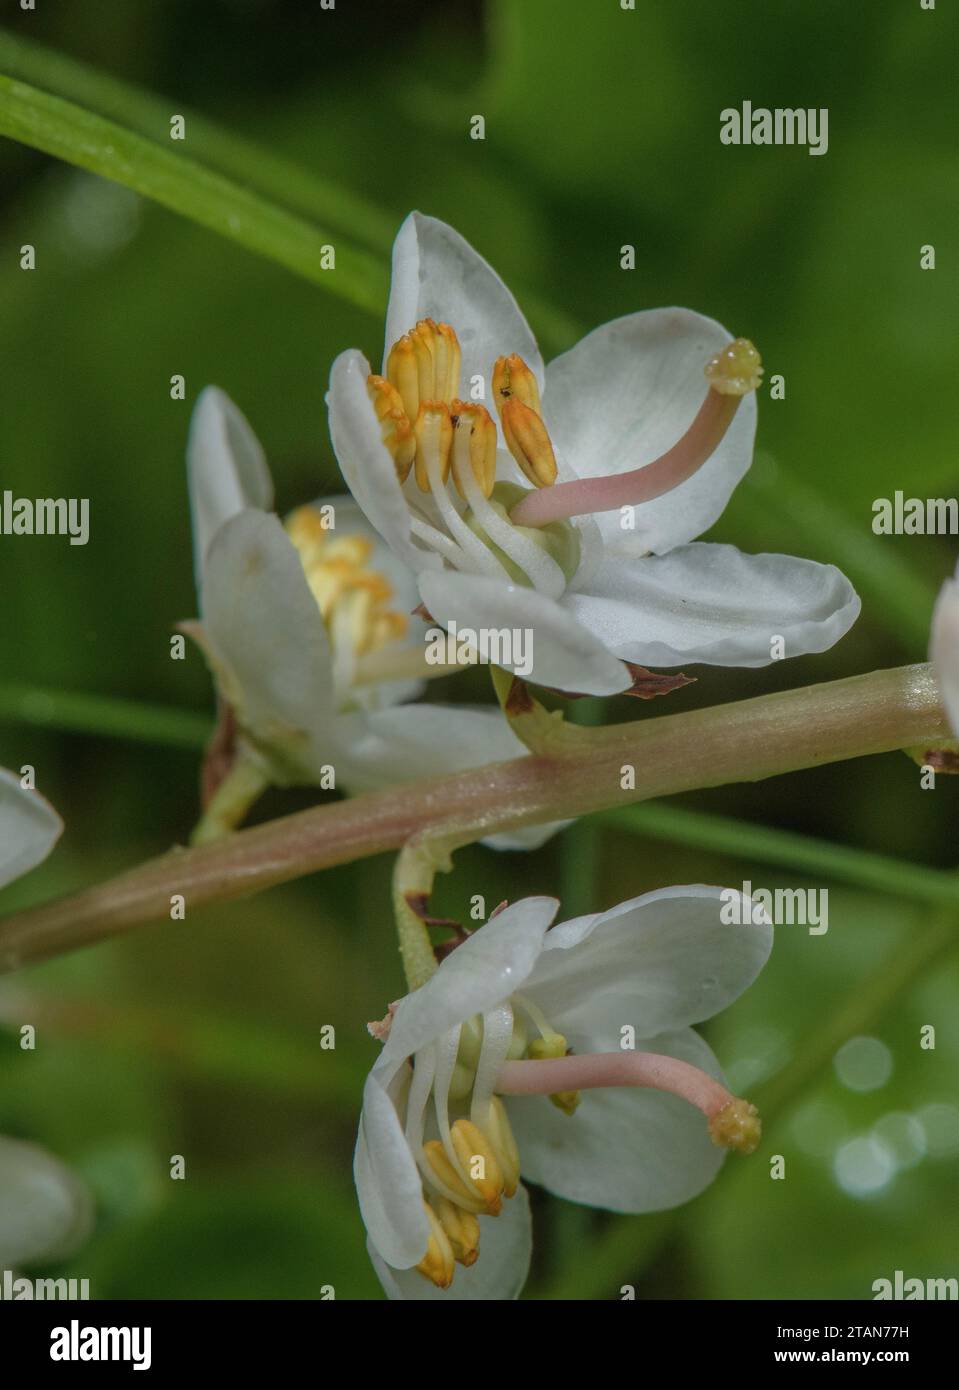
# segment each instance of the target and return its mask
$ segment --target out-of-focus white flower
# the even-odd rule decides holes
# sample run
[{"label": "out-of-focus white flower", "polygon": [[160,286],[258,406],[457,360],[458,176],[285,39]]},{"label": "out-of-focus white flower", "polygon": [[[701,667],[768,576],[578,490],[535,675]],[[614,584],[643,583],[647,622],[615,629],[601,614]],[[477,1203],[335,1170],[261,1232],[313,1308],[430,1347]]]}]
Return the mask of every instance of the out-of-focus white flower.
[{"label": "out-of-focus white flower", "polygon": [[390,1298],[515,1299],[525,1282],[531,1247],[530,1215],[519,1173],[568,1200],[621,1212],[655,1212],[690,1200],[710,1183],[721,1164],[723,1146],[751,1153],[760,1138],[755,1108],[729,1094],[710,1048],[690,1026],[726,1008],[755,979],[769,955],[773,932],[763,913],[744,899],[738,927],[722,921],[730,890],[698,885],[667,888],[549,929],[559,904],[552,898],[528,898],[505,909],[453,950],[426,984],[398,1002],[374,1033],[386,1041],[366,1083],[355,1161],[356,1185],[374,1264]]},{"label": "out-of-focus white flower", "polygon": [[[403,223],[395,243],[382,376],[374,375],[360,351],[346,351],[333,364],[328,399],[332,440],[345,480],[368,518],[418,580],[421,599],[436,622],[485,632],[524,628],[533,634],[533,682],[561,689],[605,696],[630,687],[625,661],[665,667],[695,662],[749,667],[769,664],[778,635],[788,657],[825,650],[846,633],[861,606],[847,579],[834,567],[776,554],[746,555],[730,545],[692,543],[718,518],[751,460],[761,366],[755,349],[712,320],[685,309],[648,310],[606,323],[545,368],[535,339],[515,300],[498,275],[455,230],[415,211]],[[486,407],[492,397],[499,425]]]},{"label": "out-of-focus white flower", "polygon": [[0,1271],[64,1258],[80,1246],[90,1233],[93,1223],[93,1202],[88,1189],[73,1171],[47,1151],[31,1143],[0,1136]]},{"label": "out-of-focus white flower", "polygon": [[[191,425],[188,464],[200,621],[183,625],[203,650],[235,726],[235,754],[254,767],[265,783],[327,785],[332,767],[336,784],[353,793],[513,758],[526,751],[496,707],[408,703],[423,690],[423,677],[437,672],[425,663],[423,643],[412,635],[410,613],[420,604],[414,581],[347,495],[299,508],[283,523],[272,513],[273,487],[261,446],[241,412],[223,392],[210,386],[200,394]],[[554,832],[556,825],[489,838],[498,848],[531,848]]]},{"label": "out-of-focus white flower", "polygon": [[[91,1228],[93,1208],[89,1192],[79,1178],[57,1158],[33,1144],[0,1136],[0,1271],[65,1256],[80,1244]],[[37,792],[24,789],[15,774],[0,768],[0,889],[29,871],[46,858],[64,828],[60,817]]]}]

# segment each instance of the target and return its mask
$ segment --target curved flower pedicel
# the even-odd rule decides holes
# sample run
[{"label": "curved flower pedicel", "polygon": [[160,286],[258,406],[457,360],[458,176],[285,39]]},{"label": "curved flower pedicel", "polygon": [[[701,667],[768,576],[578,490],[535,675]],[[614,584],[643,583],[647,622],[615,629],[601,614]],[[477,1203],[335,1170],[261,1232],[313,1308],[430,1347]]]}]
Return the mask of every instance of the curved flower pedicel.
[{"label": "curved flower pedicel", "polygon": [[[761,366],[755,349],[710,319],[682,308],[640,312],[604,324],[545,368],[534,337],[511,293],[493,270],[452,227],[414,211],[396,237],[382,376],[374,375],[360,351],[347,351],[334,362],[328,397],[332,440],[346,481],[365,513],[403,562],[418,574],[422,602],[438,622],[483,633],[524,628],[533,633],[533,681],[564,690],[603,695],[630,687],[624,660],[665,667],[694,662],[747,667],[768,664],[774,635],[783,638],[788,656],[826,650],[846,632],[859,613],[859,599],[838,569],[782,555],[746,555],[728,545],[690,543],[716,520],[751,460]],[[493,397],[499,426],[484,403]]]},{"label": "curved flower pedicel", "polygon": [[[82,1242],[92,1226],[92,1202],[86,1187],[74,1173],[50,1153],[28,1142],[0,1136],[0,1271],[64,1256]],[[50,805],[37,792],[24,790],[15,774],[0,768],[0,890],[45,860],[62,832],[62,821]]]},{"label": "curved flower pedicel", "polygon": [[[207,764],[213,764],[208,808],[196,839],[212,838],[236,824],[266,784],[330,785],[330,777],[353,793],[434,774],[457,771],[519,756],[525,750],[497,708],[405,703],[422,691],[423,678],[450,670],[425,664],[422,644],[412,639],[409,614],[420,603],[413,579],[369,525],[355,502],[347,495],[299,508],[283,523],[272,513],[273,487],[261,446],[241,412],[224,393],[210,386],[200,395],[191,425],[188,464],[200,621],[182,626],[200,644],[216,680],[221,699],[221,725]],[[498,848],[529,848],[543,842],[557,827],[553,825],[488,840]]]},{"label": "curved flower pedicel", "polygon": [[718,1172],[724,1146],[752,1153],[761,1133],[755,1109],[727,1092],[714,1054],[692,1027],[730,1004],[757,976],[771,951],[772,927],[744,902],[740,927],[722,923],[722,889],[697,885],[664,889],[549,929],[559,905],[551,898],[525,898],[497,915],[449,954],[426,984],[400,1001],[372,1031],[385,1045],[367,1080],[355,1158],[356,1185],[374,1264],[390,1298],[516,1298],[526,1279],[531,1247],[530,1215],[519,1172],[568,1200],[622,1212],[650,1212],[683,1204],[704,1189]]},{"label": "curved flower pedicel", "polygon": [[954,575],[944,583],[939,594],[933,616],[930,645],[930,658],[934,666],[943,701],[953,731],[959,738],[959,564]]}]

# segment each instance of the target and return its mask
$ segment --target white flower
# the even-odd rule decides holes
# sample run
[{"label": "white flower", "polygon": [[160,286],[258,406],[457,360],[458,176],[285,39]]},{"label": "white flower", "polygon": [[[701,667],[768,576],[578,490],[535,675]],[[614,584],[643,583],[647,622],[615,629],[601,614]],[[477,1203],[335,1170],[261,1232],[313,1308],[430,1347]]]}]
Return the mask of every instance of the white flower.
[{"label": "white flower", "polygon": [[0,767],[0,889],[29,872],[47,857],[63,830],[61,819],[47,801],[35,791],[26,790],[17,775]]},{"label": "white flower", "polygon": [[935,606],[932,623],[930,647],[930,658],[934,666],[942,698],[953,731],[959,738],[959,564],[954,577],[946,580],[941,589]]},{"label": "white flower", "polygon": [[75,1173],[52,1154],[34,1144],[0,1136],[0,1270],[63,1259],[81,1245],[91,1231],[93,1222],[93,1203],[88,1189]]},{"label": "white flower", "polygon": [[[85,1186],[62,1162],[31,1143],[0,1136],[0,1271],[65,1256],[87,1236],[92,1222],[92,1202]],[[24,789],[16,775],[0,768],[0,889],[29,871],[46,858],[64,828],[58,815],[38,793]]]},{"label": "white flower", "polygon": [[690,1025],[709,1018],[734,1000],[755,979],[770,952],[772,932],[763,912],[745,901],[737,927],[720,917],[730,890],[698,885],[667,888],[549,929],[559,904],[552,898],[526,898],[496,915],[450,954],[426,984],[400,1001],[375,1032],[386,1041],[366,1083],[355,1160],[355,1179],[374,1264],[391,1298],[515,1298],[525,1282],[531,1246],[530,1215],[519,1173],[569,1200],[622,1212],[650,1212],[691,1200],[711,1182],[723,1159],[720,1144],[750,1152],[759,1140],[754,1108],[729,1095],[712,1051]]},{"label": "white flower", "polygon": [[[191,424],[188,464],[200,622],[183,626],[200,643],[235,722],[242,753],[274,784],[328,784],[328,769],[334,768],[335,784],[355,793],[398,782],[457,771],[519,756],[525,750],[497,708],[406,703],[423,689],[421,676],[430,674],[408,615],[420,603],[413,579],[383,543],[351,497],[333,498],[294,511],[284,526],[272,512],[273,488],[263,452],[247,421],[225,393],[211,387],[201,392]],[[556,824],[489,839],[498,848],[533,848],[556,830]]]},{"label": "white flower", "polygon": [[[836,568],[781,555],[746,555],[728,545],[690,543],[716,520],[751,461],[756,412],[753,390],[762,372],[755,349],[706,317],[680,308],[635,313],[601,326],[545,368],[532,332],[504,282],[458,233],[440,221],[413,212],[396,236],[382,378],[374,375],[360,351],[346,351],[334,362],[328,399],[333,445],[348,485],[367,516],[404,564],[417,573],[422,601],[436,621],[482,631],[527,628],[534,638],[532,679],[542,685],[604,696],[631,684],[623,660],[666,667],[688,663],[759,667],[771,661],[772,637],[782,637],[789,656],[825,650],[843,636],[859,613],[859,599]],[[479,402],[493,396],[500,429]]]}]

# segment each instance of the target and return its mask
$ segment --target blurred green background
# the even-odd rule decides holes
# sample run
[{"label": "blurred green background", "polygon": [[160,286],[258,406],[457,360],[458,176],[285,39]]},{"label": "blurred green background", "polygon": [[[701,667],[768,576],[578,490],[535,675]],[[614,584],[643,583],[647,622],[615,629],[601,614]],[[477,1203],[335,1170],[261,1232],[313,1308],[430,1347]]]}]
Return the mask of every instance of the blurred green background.
[{"label": "blurred green background", "polygon": [[[643,307],[687,304],[754,338],[787,398],[760,403],[759,459],[713,534],[753,551],[782,549],[840,563],[864,594],[863,618],[834,652],[750,672],[697,669],[698,683],[669,698],[671,712],[924,658],[931,601],[956,559],[951,539],[873,537],[872,500],[892,493],[955,496],[956,238],[955,14],[910,0],[648,4],[624,13],[617,0],[338,0],[334,12],[277,0],[135,0],[96,8],[65,0],[26,15],[6,0],[7,29],[160,95],[170,114],[195,112],[362,197],[374,211],[340,230],[385,258],[392,229],[413,206],[452,221],[528,302],[548,355],[571,344],[573,331]],[[212,696],[201,660],[169,661],[170,625],[195,612],[183,451],[191,404],[208,381],[232,393],[266,445],[282,510],[339,486],[322,407],[330,360],[349,344],[379,354],[383,322],[113,185],[5,141],[0,144],[1,483],[16,494],[90,497],[92,538],[85,549],[54,538],[1,539],[0,765],[31,764],[68,827],[53,860],[4,897],[5,909],[85,885],[186,838],[195,816],[198,761],[194,751],[59,731],[56,706],[20,687],[111,695],[207,714]],[[95,1237],[70,1265],[101,1297],[204,1297],[381,1296],[365,1254],[349,1168],[362,1081],[376,1049],[364,1029],[401,990],[384,858],[305,879],[252,901],[200,912],[0,982],[0,1132],[29,1136],[73,1160],[97,1190],[100,1218]],[[865,1030],[871,1037],[790,1087],[754,1160],[732,1160],[702,1199],[667,1217],[611,1218],[534,1194],[537,1247],[531,1297],[614,1297],[626,1282],[643,1298],[868,1298],[875,1278],[957,1274],[957,963],[947,953]],[[582,823],[530,858],[466,851],[436,897],[443,913],[465,917],[470,896],[562,891],[568,915],[678,881],[830,888],[830,932],[822,938],[784,927],[761,982],[707,1033],[735,1085],[748,1094],[821,1046],[835,1012],[859,999],[863,981],[928,925],[932,909],[766,863]],[[683,804],[939,866],[954,867],[959,785],[920,790],[918,770],[900,754],[682,798]],[[829,108],[829,152],[719,145],[719,110],[748,98],[756,105]],[[596,718],[649,718],[664,708],[609,702]],[[309,792],[266,797],[260,817],[311,804]],[[14,1027],[39,1022],[37,1053],[21,1053]],[[442,694],[487,699],[480,672]],[[919,1050],[920,1024],[937,1024],[937,1050]],[[38,270],[19,270],[19,247],[37,245]],[[186,1156],[187,1181],[169,1181],[170,1154]],[[474,112],[487,117],[486,142],[467,138]],[[171,374],[186,376],[187,402],[170,401]],[[770,1181],[768,1157],[786,1156],[787,1180]],[[636,271],[620,270],[622,244],[636,245]],[[936,245],[937,269],[919,270],[923,244]],[[336,1051],[320,1050],[320,1027],[336,1026]]]}]

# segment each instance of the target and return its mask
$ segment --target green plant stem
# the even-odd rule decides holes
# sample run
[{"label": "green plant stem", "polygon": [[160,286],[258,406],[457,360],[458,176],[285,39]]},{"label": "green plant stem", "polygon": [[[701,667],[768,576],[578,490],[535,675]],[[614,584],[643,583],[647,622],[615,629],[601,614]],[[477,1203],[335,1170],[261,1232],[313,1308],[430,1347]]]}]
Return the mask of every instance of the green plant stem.
[{"label": "green plant stem", "polygon": [[595,823],[660,841],[676,842],[698,850],[716,852],[753,863],[760,862],[831,877],[866,889],[911,900],[959,907],[959,879],[949,872],[775,828],[755,825],[732,818],[695,811],[672,805],[654,803],[598,813]]},{"label": "green plant stem", "polygon": [[235,830],[245,817],[254,803],[269,786],[268,777],[258,763],[240,754],[213,794],[191,836],[191,846],[212,843]]},{"label": "green plant stem", "polygon": [[[603,837],[600,822],[595,816],[578,820],[563,833],[560,866],[560,892],[563,919],[575,918],[597,909],[597,887],[601,866]],[[584,700],[575,703],[571,711],[572,720],[579,726],[597,727],[602,722],[602,702],[598,700]]]},{"label": "green plant stem", "polygon": [[58,691],[29,685],[5,682],[0,687],[0,721],[19,723],[52,729],[141,742],[160,746],[198,751],[203,748],[211,732],[210,720],[193,712],[94,694]]},{"label": "green plant stem", "polygon": [[[361,796],[344,803],[319,807],[239,832],[224,841],[191,849],[178,848],[101,885],[0,921],[0,970],[8,970],[106,938],[132,925],[169,915],[171,894],[183,894],[190,913],[207,902],[235,898],[325,868],[399,848],[417,834],[439,834],[453,826],[463,842],[523,826],[585,814],[636,801],[737,781],[756,781],[779,774],[946,738],[949,730],[930,666],[904,667],[689,713],[590,730],[589,744],[557,757],[529,756]],[[635,768],[635,785],[623,791],[623,766]]]},{"label": "green plant stem", "polygon": [[[0,133],[121,184],[256,253],[266,257],[365,310],[378,315],[385,309],[389,277],[382,260],[351,244],[348,238],[298,217],[235,182],[198,164],[188,153],[189,138],[160,145],[102,116],[10,77],[0,75]],[[335,268],[323,269],[324,247],[335,245]]]}]

